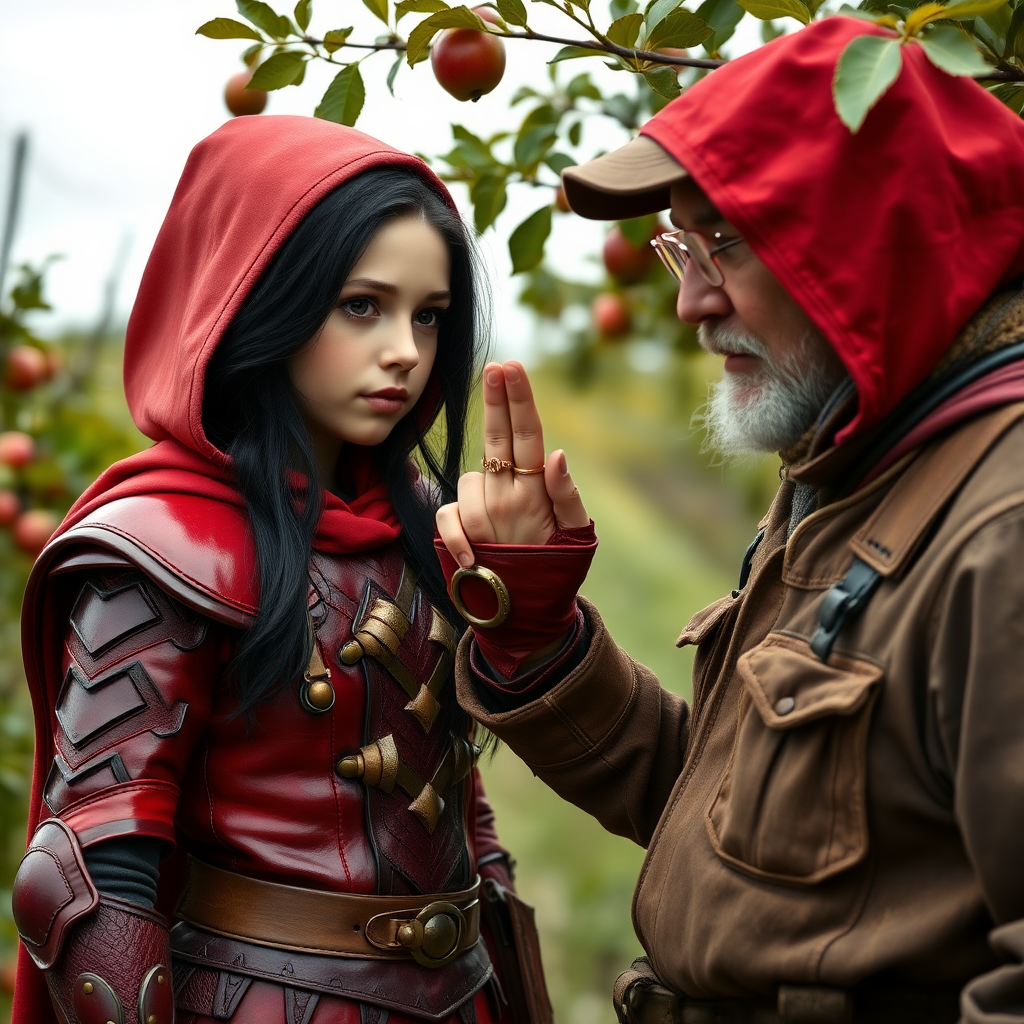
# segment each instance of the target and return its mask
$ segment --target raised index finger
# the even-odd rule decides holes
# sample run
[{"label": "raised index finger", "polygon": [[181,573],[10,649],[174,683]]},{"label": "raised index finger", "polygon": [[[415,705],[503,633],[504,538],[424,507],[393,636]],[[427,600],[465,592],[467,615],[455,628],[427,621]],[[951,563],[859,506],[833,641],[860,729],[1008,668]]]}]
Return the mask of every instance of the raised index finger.
[{"label": "raised index finger", "polygon": [[513,460],[515,466],[521,469],[544,468],[545,458],[542,424],[527,375],[521,364],[516,361],[508,361],[503,366],[512,436]]}]

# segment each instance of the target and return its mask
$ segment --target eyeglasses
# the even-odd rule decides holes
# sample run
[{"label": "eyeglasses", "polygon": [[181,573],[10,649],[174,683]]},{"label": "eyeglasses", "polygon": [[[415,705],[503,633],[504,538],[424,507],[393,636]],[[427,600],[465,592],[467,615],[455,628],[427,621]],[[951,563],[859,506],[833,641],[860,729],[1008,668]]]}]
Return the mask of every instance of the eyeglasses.
[{"label": "eyeglasses", "polygon": [[[659,233],[650,243],[669,272],[678,281],[682,281],[686,267],[691,258],[706,281],[713,287],[720,287],[725,283],[722,271],[714,257],[719,253],[745,240],[742,236],[727,239],[712,247],[702,235],[693,231],[678,230]],[[721,234],[715,232],[714,241],[721,239]]]}]

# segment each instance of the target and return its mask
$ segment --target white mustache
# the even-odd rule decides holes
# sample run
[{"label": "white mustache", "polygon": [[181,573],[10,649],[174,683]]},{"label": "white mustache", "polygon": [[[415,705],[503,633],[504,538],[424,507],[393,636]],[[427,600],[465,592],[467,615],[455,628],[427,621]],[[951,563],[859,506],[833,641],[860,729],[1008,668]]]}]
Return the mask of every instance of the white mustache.
[{"label": "white mustache", "polygon": [[737,355],[749,355],[771,362],[771,354],[767,345],[760,337],[722,323],[703,323],[698,326],[698,339],[701,346],[709,353],[722,356]]}]

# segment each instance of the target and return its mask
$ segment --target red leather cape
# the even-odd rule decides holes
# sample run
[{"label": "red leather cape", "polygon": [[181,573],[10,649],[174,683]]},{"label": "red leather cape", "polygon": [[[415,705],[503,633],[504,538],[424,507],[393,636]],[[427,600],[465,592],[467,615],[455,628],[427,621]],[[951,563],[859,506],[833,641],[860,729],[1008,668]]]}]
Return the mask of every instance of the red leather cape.
[{"label": "red leather cape", "polygon": [[[355,130],[318,119],[294,116],[259,116],[235,118],[198,144],[190,155],[151,254],[128,325],[124,366],[125,394],[135,423],[156,445],[109,468],[77,502],[35,564],[26,593],[22,623],[23,658],[35,709],[36,751],[28,827],[30,837],[42,817],[50,816],[40,796],[54,745],[49,722],[58,684],[62,625],[47,614],[47,569],[72,546],[82,544],[127,554],[159,582],[163,572],[188,580],[195,608],[238,626],[245,626],[256,612],[258,588],[243,501],[232,483],[229,458],[210,443],[202,429],[203,384],[209,359],[230,321],[269,261],[311,208],[337,186],[371,166],[405,165],[421,176],[454,208],[445,186],[422,161]],[[351,446],[345,454],[359,497],[349,504],[328,493],[313,546],[332,553],[364,550],[392,543],[401,529],[382,484],[372,476],[367,451]],[[56,1024],[43,977],[21,949],[12,1019],[15,1024]],[[428,425],[439,412],[439,390],[429,385],[413,414]]]}]

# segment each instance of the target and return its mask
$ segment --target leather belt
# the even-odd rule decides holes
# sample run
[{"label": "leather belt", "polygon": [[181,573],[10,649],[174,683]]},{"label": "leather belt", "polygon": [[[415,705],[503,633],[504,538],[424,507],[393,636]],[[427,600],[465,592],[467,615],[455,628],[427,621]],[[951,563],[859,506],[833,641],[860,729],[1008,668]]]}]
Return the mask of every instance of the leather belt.
[{"label": "leather belt", "polygon": [[414,896],[383,896],[328,892],[264,881],[217,868],[189,856],[189,878],[175,916],[208,932],[274,948],[346,957],[388,960],[414,960],[425,967],[440,968],[476,944],[479,937],[479,876],[472,887],[461,892]]},{"label": "leather belt", "polygon": [[630,984],[616,1010],[622,1024],[955,1024],[960,1019],[958,989],[883,989],[862,991],[822,986],[782,985],[775,999],[738,998],[690,999],[657,984]]}]

